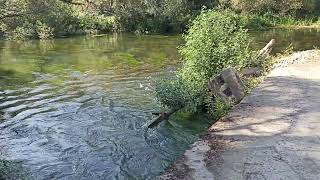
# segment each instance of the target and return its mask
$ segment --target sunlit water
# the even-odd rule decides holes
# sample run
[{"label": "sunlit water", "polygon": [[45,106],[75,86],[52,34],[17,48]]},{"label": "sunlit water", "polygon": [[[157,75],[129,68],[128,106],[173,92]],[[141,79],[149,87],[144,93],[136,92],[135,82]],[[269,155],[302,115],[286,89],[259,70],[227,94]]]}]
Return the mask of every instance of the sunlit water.
[{"label": "sunlit water", "polygon": [[[146,125],[153,120],[152,112],[162,111],[154,97],[153,90],[153,83],[156,79],[173,71],[179,65],[179,57],[176,47],[182,42],[180,36],[137,36],[125,34],[126,35],[108,35],[97,37],[78,37],[45,41],[10,42],[0,41],[0,159],[10,160],[21,163],[28,175],[33,179],[152,179],[166,168],[175,159],[181,155],[184,151],[213,121],[199,115],[179,114],[171,118],[169,122],[165,122],[155,129],[147,129]],[[252,33],[255,38],[254,45],[258,50],[273,37],[277,40],[276,52],[282,50],[292,42],[297,49],[310,49],[320,44],[317,40],[319,33],[313,29],[303,31],[275,31]]]}]

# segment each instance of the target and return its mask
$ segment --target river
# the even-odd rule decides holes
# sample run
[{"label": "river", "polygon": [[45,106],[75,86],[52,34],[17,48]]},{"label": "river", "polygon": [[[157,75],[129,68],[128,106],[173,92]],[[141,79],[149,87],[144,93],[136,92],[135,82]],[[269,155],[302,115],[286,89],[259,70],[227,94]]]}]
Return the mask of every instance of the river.
[{"label": "river", "polygon": [[[91,37],[76,37],[43,41],[38,40],[19,42],[0,41],[0,159],[10,160],[19,163],[25,169],[26,175],[33,179],[152,179],[160,173],[185,151],[190,144],[214,122],[201,115],[194,115],[187,113],[181,113],[174,116],[167,122],[154,129],[146,129],[147,124],[153,120],[152,112],[163,111],[154,97],[152,84],[156,79],[173,72],[180,63],[180,59],[176,47],[182,43],[181,36],[177,35],[164,36],[160,35],[149,35],[137,36],[130,34],[120,34]],[[320,42],[317,38],[320,34],[317,30],[309,29],[305,30],[273,30],[262,32],[250,32],[254,38],[253,45],[257,50],[263,47],[271,38],[275,38],[277,42],[274,52],[279,52],[287,47],[292,43],[295,50],[302,50],[311,49],[315,46],[320,46]]]}]

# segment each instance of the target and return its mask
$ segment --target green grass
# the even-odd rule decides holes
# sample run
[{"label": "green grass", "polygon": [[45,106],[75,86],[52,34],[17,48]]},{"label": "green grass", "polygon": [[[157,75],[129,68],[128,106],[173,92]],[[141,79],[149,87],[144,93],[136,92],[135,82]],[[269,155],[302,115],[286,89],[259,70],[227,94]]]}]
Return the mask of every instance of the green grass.
[{"label": "green grass", "polygon": [[291,16],[279,16],[269,15],[243,14],[239,14],[242,18],[242,24],[247,28],[251,30],[263,30],[275,27],[288,28],[295,28],[316,27],[320,27],[320,18],[317,16],[313,16],[302,18],[298,18]]}]

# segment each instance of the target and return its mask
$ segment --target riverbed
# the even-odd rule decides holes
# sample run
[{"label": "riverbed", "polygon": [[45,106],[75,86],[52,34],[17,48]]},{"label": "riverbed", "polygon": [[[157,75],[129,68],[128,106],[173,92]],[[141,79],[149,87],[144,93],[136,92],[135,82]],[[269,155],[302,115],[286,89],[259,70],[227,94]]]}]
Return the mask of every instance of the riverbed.
[{"label": "riverbed", "polygon": [[[23,166],[27,175],[32,179],[152,179],[158,175],[186,150],[189,145],[214,122],[203,115],[193,115],[189,113],[181,113],[174,116],[167,122],[162,123],[155,129],[145,128],[153,119],[152,112],[158,112],[163,110],[154,98],[153,83],[156,79],[170,75],[179,65],[181,61],[176,47],[183,43],[180,35],[146,35],[138,36],[131,34],[115,34],[92,37],[78,37],[41,41],[37,40],[18,42],[0,41],[0,158],[16,162]],[[272,38],[276,39],[275,53],[285,49],[292,43],[295,50],[305,50],[320,46],[318,39],[320,32],[313,29],[305,30],[273,30],[262,32],[249,32],[253,38],[252,46],[258,50],[266,44]]]}]

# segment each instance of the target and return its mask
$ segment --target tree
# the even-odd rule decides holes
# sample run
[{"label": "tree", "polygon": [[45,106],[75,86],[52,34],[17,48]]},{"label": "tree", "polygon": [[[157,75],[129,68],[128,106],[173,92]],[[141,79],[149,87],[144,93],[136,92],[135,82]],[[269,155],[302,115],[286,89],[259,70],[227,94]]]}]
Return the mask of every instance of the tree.
[{"label": "tree", "polygon": [[25,14],[25,9],[26,3],[24,1],[18,0],[0,0],[0,20],[2,20],[6,18],[15,17],[21,16]]},{"label": "tree", "polygon": [[303,16],[307,14],[314,13],[316,9],[317,5],[317,0],[258,0],[254,1],[250,0],[230,0],[229,3],[230,7],[234,9],[235,10],[247,13],[257,13],[259,14],[270,13],[282,15],[286,15]]}]

